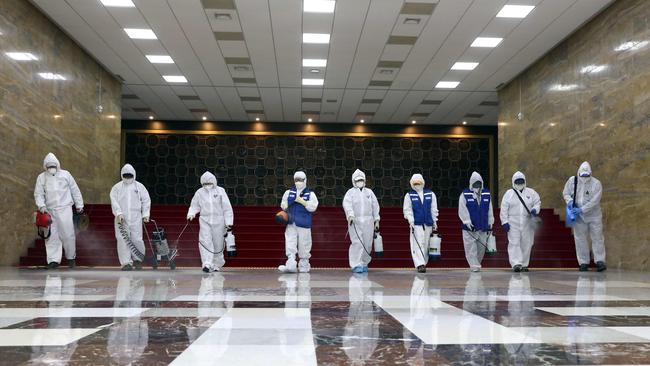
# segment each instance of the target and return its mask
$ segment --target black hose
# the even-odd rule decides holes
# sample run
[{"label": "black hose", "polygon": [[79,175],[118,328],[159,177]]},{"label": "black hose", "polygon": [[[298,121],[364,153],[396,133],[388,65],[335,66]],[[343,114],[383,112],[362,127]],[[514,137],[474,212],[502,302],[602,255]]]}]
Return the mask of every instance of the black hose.
[{"label": "black hose", "polygon": [[356,223],[355,225],[354,220],[351,225],[352,225],[357,237],[359,240],[364,250],[368,255],[368,256],[372,257],[370,252],[366,249],[365,245],[358,232],[356,228]]}]

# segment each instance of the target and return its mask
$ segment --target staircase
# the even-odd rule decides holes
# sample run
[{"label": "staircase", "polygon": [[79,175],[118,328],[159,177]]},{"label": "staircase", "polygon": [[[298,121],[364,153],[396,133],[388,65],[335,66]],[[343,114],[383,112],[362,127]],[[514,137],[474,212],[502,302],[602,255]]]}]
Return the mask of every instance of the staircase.
[{"label": "staircase", "polygon": [[[284,227],[274,222],[274,215],[279,209],[275,207],[246,207],[234,207],[235,217],[234,229],[238,255],[233,258],[226,258],[226,267],[276,267],[287,259],[284,254]],[[314,217],[312,232],[313,243],[311,265],[317,268],[347,268],[349,240],[346,236],[347,224],[341,207],[319,207]],[[102,204],[90,204],[85,207],[91,223],[87,231],[77,233],[77,266],[119,266],[110,205]],[[532,254],[530,268],[572,268],[577,265],[571,232],[551,209],[544,209],[540,214],[545,224],[538,234]],[[409,246],[409,230],[400,208],[381,208],[381,231],[383,238],[384,258],[373,258],[370,267],[379,268],[409,268],[413,267]],[[459,221],[456,208],[441,208],[439,219],[439,231],[443,238],[441,261],[429,262],[428,268],[464,268],[468,267],[465,258]],[[173,246],[185,223],[187,205],[152,205],[152,218],[167,232],[169,245]],[[197,267],[201,265],[197,241],[199,228],[198,220],[193,220],[178,242],[179,254],[176,262],[179,267]],[[498,217],[498,210],[495,210],[497,243],[498,253],[493,256],[486,256],[483,262],[484,267],[492,268],[496,267],[509,268],[507,252],[507,237],[500,227]],[[45,266],[45,249],[43,240],[37,239],[26,255],[20,258],[20,266]],[[155,225],[149,222],[146,226],[150,235]],[[152,253],[147,243],[147,255]]]}]

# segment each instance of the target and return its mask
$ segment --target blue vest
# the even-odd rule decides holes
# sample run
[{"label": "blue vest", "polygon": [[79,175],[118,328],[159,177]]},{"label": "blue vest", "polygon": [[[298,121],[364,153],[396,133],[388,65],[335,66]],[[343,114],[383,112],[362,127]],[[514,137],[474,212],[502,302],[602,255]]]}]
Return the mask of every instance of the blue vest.
[{"label": "blue vest", "polygon": [[[299,227],[306,228],[311,228],[312,222],[312,213],[308,211],[303,205],[296,202],[295,201],[297,197],[297,189],[293,186],[289,191],[288,200],[288,204],[289,224],[294,224]],[[311,191],[307,187],[302,191],[301,196],[305,201],[309,201]]]},{"label": "blue vest", "polygon": [[474,197],[473,192],[469,189],[465,189],[463,192],[466,202],[466,206],[469,212],[472,224],[477,231],[488,231],[489,227],[488,216],[490,205],[491,195],[488,189],[483,188],[480,196],[481,202],[480,206]]},{"label": "blue vest", "polygon": [[421,201],[419,195],[415,190],[411,190],[409,194],[411,201],[414,218],[414,225],[420,225],[433,226],[433,218],[431,214],[431,208],[433,197],[433,192],[428,189],[424,189],[423,194],[424,202]]}]

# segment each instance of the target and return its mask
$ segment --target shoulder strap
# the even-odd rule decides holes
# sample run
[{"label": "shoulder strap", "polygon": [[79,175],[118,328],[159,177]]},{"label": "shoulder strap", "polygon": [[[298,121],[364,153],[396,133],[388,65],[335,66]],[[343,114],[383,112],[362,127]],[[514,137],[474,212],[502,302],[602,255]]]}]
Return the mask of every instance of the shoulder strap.
[{"label": "shoulder strap", "polygon": [[572,197],[574,201],[574,205],[575,207],[575,203],[577,191],[577,185],[578,177],[576,176],[574,176],[574,186],[573,195]]},{"label": "shoulder strap", "polygon": [[530,211],[520,195],[519,194],[516,189],[513,188],[512,190],[513,190],[524,207],[530,216],[531,215],[532,215]]}]

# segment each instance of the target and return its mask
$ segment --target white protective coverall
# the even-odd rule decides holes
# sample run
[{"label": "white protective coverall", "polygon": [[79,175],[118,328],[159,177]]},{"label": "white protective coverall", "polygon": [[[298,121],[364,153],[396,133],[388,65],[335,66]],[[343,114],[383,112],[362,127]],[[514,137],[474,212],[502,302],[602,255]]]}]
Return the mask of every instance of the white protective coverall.
[{"label": "white protective coverall", "polygon": [[[409,223],[410,236],[409,234],[411,254],[415,268],[428,263],[428,254],[430,238],[432,231],[437,230],[437,221],[439,212],[437,205],[437,198],[435,193],[431,192],[432,197],[431,206],[431,216],[433,220],[433,226],[419,225],[415,225],[415,221],[410,193],[411,192],[407,192],[404,198],[403,205],[403,213],[404,217]],[[410,180],[411,189],[415,190],[421,202],[424,202],[424,189],[425,181],[421,174],[414,174]],[[420,181],[423,183],[417,187],[413,185],[414,181]]]},{"label": "white protective coverall", "polygon": [[[509,224],[510,230],[508,233],[508,249],[509,259],[511,267],[518,265],[525,267],[529,266],[530,255],[534,242],[534,236],[535,232],[533,224],[532,218],[515,193],[515,181],[518,179],[526,179],[522,172],[517,171],[512,177],[512,183],[513,189],[507,190],[502,199],[500,214],[500,220],[502,225]],[[534,190],[525,186],[522,191],[517,191],[529,210],[539,215],[541,205],[540,195]]]},{"label": "white protective coverall", "polygon": [[[573,197],[574,185],[574,181],[575,177],[570,177],[566,183],[563,192],[563,196],[566,203],[573,201],[573,207],[581,208],[582,212],[576,219],[573,229],[577,258],[580,265],[589,264],[590,260],[588,237],[590,235],[592,242],[592,248],[595,262],[605,262],[606,253],[605,249],[603,233],[602,211],[600,206],[600,202],[602,195],[602,185],[600,181],[591,175],[591,168],[589,162],[583,162],[578,169],[578,180],[577,184],[576,197]],[[579,177],[584,173],[589,174],[589,177]]]},{"label": "white protective coverall", "polygon": [[[117,248],[119,261],[121,266],[132,265],[134,260],[142,261],[142,258],[138,258],[134,255],[123,234],[121,228],[128,231],[129,238],[137,250],[144,255],[145,251],[145,244],[143,240],[143,218],[149,218],[150,214],[151,200],[148,192],[144,185],[136,180],[136,173],[134,167],[127,163],[121,170],[120,176],[127,174],[132,174],[134,179],[124,179],[113,186],[110,193],[111,206],[114,217],[115,233],[117,241]],[[120,220],[125,222],[120,226]]]},{"label": "white protective coverall", "polygon": [[[353,188],[350,188],[346,193],[343,200],[343,206],[348,224],[349,236],[351,240],[351,244],[349,250],[349,262],[350,268],[361,267],[367,267],[372,257],[368,254],[372,251],[375,223],[380,221],[378,201],[373,191],[365,186],[366,175],[358,168],[352,175]],[[358,186],[354,182],[363,179],[363,185]],[[353,224],[349,224],[351,220]]]},{"label": "white protective coverall", "polygon": [[[476,231],[470,232],[466,230],[462,230],[465,253],[468,263],[474,272],[481,269],[481,262],[484,256],[489,235],[488,231]],[[467,207],[467,203],[463,193],[461,193],[459,199],[459,207],[458,212],[461,222],[466,226],[473,226],[469,211]],[[472,192],[473,198],[481,203],[481,195],[489,195],[489,193],[483,193],[472,190],[472,187],[475,182],[480,182],[482,189],[485,187],[482,177],[478,172],[473,172],[470,178],[469,184],[469,188]],[[494,223],[493,209],[492,200],[490,199],[488,214],[488,226],[492,227]]]},{"label": "white protective coverall", "polygon": [[234,219],[233,209],[225,190],[217,185],[216,177],[211,172],[206,172],[200,178],[201,184],[212,183],[212,188],[203,187],[197,190],[192,200],[188,213],[188,219],[193,219],[196,214],[200,214],[199,223],[200,227],[199,236],[199,247],[203,268],[207,268],[212,271],[218,271],[226,263],[224,258],[226,226],[232,226]]},{"label": "white protective coverall", "polygon": [[[279,270],[283,272],[295,272],[298,270],[305,273],[310,271],[310,265],[309,260],[311,256],[310,252],[312,245],[311,228],[302,228],[293,223],[287,225],[285,231],[285,250],[287,258],[285,265],[280,265]],[[315,192],[311,191],[304,207],[308,212],[312,213],[316,211],[319,203]],[[299,171],[294,174],[294,179],[299,178],[304,179],[304,185],[301,187],[296,187],[298,198],[302,195],[303,190],[307,187],[306,173]],[[281,209],[286,211],[289,207],[288,200],[290,189],[284,192],[281,202]],[[296,253],[300,259],[298,267],[296,260]]]},{"label": "white protective coverall", "polygon": [[[44,159],[43,165],[44,171],[38,175],[35,186],[34,195],[36,206],[42,211],[46,211],[53,217],[50,231],[51,235],[45,242],[47,257],[47,263],[60,263],[64,250],[67,260],[74,260],[76,256],[75,232],[71,207],[74,203],[77,212],[83,210],[84,203],[80,190],[74,178],[68,171],[61,169],[60,163],[53,153],[48,153]],[[56,173],[49,173],[47,167],[56,167]]]}]

